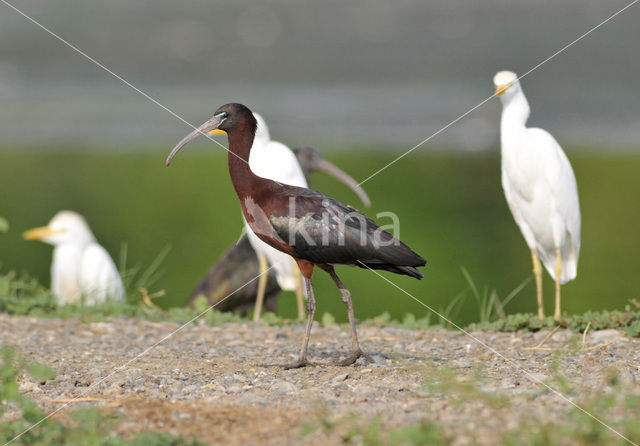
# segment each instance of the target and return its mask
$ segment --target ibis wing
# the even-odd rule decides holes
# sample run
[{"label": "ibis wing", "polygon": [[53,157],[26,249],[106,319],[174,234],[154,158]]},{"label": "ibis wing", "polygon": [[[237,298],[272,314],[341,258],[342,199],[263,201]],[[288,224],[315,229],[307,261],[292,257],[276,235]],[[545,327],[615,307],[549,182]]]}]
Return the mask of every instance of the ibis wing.
[{"label": "ibis wing", "polygon": [[293,249],[295,256],[317,263],[334,264],[366,265],[372,268],[387,269],[394,266],[424,266],[425,260],[396,238],[382,229],[372,220],[352,207],[347,206],[332,198],[308,189],[295,188],[295,194],[286,194],[287,201],[281,200],[278,212],[271,212],[269,220],[276,234]]}]

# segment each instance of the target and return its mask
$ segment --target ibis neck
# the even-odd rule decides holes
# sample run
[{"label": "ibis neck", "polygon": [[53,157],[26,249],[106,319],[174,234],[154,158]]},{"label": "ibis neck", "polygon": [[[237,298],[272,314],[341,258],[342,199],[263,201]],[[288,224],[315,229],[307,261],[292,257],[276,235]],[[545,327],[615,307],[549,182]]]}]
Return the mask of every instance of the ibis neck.
[{"label": "ibis neck", "polygon": [[252,132],[248,131],[241,131],[244,129],[235,129],[229,135],[229,145],[228,164],[231,180],[237,194],[241,201],[259,188],[265,180],[255,175],[251,170],[249,166],[249,156],[253,142],[254,136]]}]

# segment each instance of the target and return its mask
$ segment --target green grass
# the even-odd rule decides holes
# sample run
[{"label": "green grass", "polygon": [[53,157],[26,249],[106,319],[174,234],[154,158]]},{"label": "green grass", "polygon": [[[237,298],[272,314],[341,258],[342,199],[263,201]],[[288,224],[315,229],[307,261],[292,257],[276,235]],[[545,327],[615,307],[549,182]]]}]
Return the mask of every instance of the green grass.
[{"label": "green grass", "polygon": [[444,433],[442,427],[436,424],[425,420],[419,424],[401,428],[385,428],[379,416],[369,421],[361,421],[356,413],[351,413],[346,421],[346,426],[337,426],[336,422],[332,421],[325,415],[321,415],[318,422],[306,426],[302,433],[303,438],[321,428],[325,434],[330,435],[339,432],[340,439],[343,444],[353,444],[365,446],[411,446],[426,445],[437,446],[451,444],[452,438]]},{"label": "green grass", "polygon": [[55,299],[51,292],[34,278],[27,275],[26,273],[18,274],[14,271],[9,271],[8,273],[0,275],[0,311],[13,315],[38,314],[53,311],[56,307]]},{"label": "green grass", "polygon": [[[193,308],[183,307],[172,307],[167,310],[144,305],[140,294],[132,295],[125,302],[109,301],[93,306],[70,304],[62,306],[57,305],[50,291],[25,273],[18,275],[13,271],[0,274],[0,311],[13,315],[29,315],[39,317],[76,318],[86,322],[101,321],[116,317],[136,317],[156,321],[167,320],[183,323],[202,318],[208,325],[217,325],[229,322],[248,323],[251,319],[231,313],[224,313],[210,308],[205,298],[198,298]],[[520,330],[535,331],[556,326],[551,316],[542,320],[530,313],[506,314],[505,305],[523,288],[522,283],[501,300],[494,291],[489,292],[486,287],[481,294],[471,277],[467,275],[469,286],[454,301],[456,305],[451,305],[440,312],[447,320],[430,313],[418,319],[413,313],[406,313],[402,318],[395,318],[388,312],[363,320],[364,324],[410,329],[455,328],[449,320],[468,330],[479,330],[512,332]],[[565,315],[564,320],[570,329],[582,333],[590,323],[590,330],[610,329],[621,329],[630,337],[640,337],[640,304],[634,301],[622,310],[591,311],[578,315]],[[455,320],[452,309],[456,306],[463,306],[468,299],[472,301],[471,307],[476,306],[479,314],[484,315],[482,320],[467,325]],[[295,320],[270,313],[264,313],[262,320],[264,324],[281,325],[295,323]],[[318,319],[325,325],[337,323],[333,313],[325,312]]]},{"label": "green grass", "polygon": [[[172,247],[159,270],[163,273],[149,293],[165,289],[166,295],[155,302],[165,307],[181,305],[214,261],[238,237],[241,227],[240,209],[229,179],[224,155],[208,146],[206,153],[189,150],[169,168],[164,168],[165,151],[141,154],[119,154],[79,152],[0,152],[0,189],[3,195],[1,214],[10,224],[9,232],[0,234],[0,261],[4,270],[29,271],[43,284],[49,284],[50,246],[20,239],[23,230],[46,223],[59,209],[73,209],[85,215],[98,238],[117,261],[123,243],[127,244],[127,264],[147,266],[166,245]],[[463,266],[478,283],[504,298],[531,275],[530,254],[508,210],[501,189],[497,156],[452,156],[413,153],[363,185],[375,204],[366,212],[372,216],[381,211],[395,211],[401,220],[400,238],[428,260],[423,281],[384,273],[388,278],[433,308],[446,310],[456,296],[469,287],[461,279],[460,270]],[[578,279],[563,287],[563,310],[570,314],[623,308],[630,299],[639,297],[636,277],[640,264],[637,248],[640,244],[640,233],[636,227],[640,217],[640,208],[632,191],[640,189],[640,157],[581,155],[569,153],[578,179],[583,219],[583,237]],[[410,313],[418,320],[428,316],[428,310],[370,273],[361,269],[344,267],[337,270],[353,294],[356,316],[364,320],[388,312],[395,321]],[[363,179],[392,159],[389,155],[361,151],[328,156],[357,179]],[[346,321],[346,312],[335,286],[327,275],[317,271],[314,277],[319,314],[330,313],[340,322]],[[361,209],[355,195],[331,179],[317,173],[313,178],[314,187]],[[508,305],[509,312],[526,313],[536,309],[535,289],[530,282]],[[466,324],[479,321],[478,308],[470,298],[450,310],[457,322]],[[284,317],[295,317],[294,293],[283,293],[277,313]],[[545,273],[546,313],[552,312],[553,284]]]},{"label": "green grass", "polygon": [[119,259],[119,272],[123,282],[126,297],[128,302],[135,303],[139,302],[141,290],[149,290],[156,285],[164,273],[161,267],[171,250],[171,246],[167,245],[163,248],[159,252],[146,268],[139,264],[129,267],[127,263],[128,259],[128,247],[127,243],[123,243],[121,247]]},{"label": "green grass", "polygon": [[[563,322],[567,324],[570,329],[576,332],[583,333],[589,324],[590,330],[621,329],[630,337],[640,337],[640,312],[637,308],[633,310],[629,304],[624,310],[618,310],[595,312],[590,311],[579,315],[563,315]],[[549,316],[541,320],[536,316],[530,313],[524,314],[519,313],[508,315],[503,319],[499,319],[492,322],[471,323],[469,328],[490,331],[496,331],[513,332],[521,330],[530,331],[538,331],[544,328],[551,328],[555,326],[553,318]]]}]

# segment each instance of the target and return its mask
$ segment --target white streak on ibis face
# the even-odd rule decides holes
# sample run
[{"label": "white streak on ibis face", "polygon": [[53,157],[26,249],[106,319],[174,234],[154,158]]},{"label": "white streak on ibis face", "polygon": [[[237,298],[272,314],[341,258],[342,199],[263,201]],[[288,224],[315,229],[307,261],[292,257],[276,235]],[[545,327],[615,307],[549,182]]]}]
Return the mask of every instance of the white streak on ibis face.
[{"label": "white streak on ibis face", "polygon": [[509,72],[498,72],[494,78],[495,88],[510,85],[499,97],[503,105],[501,121],[501,147],[502,183],[506,199],[513,216],[530,248],[536,248],[545,267],[551,276],[555,278],[556,248],[560,247],[562,258],[562,275],[560,280],[562,284],[576,277],[580,245],[581,220],[576,180],[570,163],[562,149],[553,136],[543,129],[525,127],[531,110],[515,73]]},{"label": "white streak on ibis face", "polygon": [[[276,141],[271,141],[268,127],[260,114],[254,113],[257,123],[256,133],[249,157],[249,166],[255,175],[285,184],[301,187],[308,187],[307,183],[302,170],[294,153],[286,146]],[[298,268],[294,260],[289,255],[277,250],[261,240],[248,225],[246,219],[247,233],[251,245],[256,252],[265,256],[269,264],[275,270],[278,283],[282,289],[290,291],[295,290],[298,283],[294,271]],[[248,204],[245,200],[245,209]]]},{"label": "white streak on ibis face", "polygon": [[83,217],[75,212],[67,211],[60,211],[50,222],[48,226],[54,234],[45,237],[41,240],[54,246],[53,258],[51,269],[52,291],[60,304],[76,303],[83,299],[85,304],[90,305],[104,301],[108,298],[120,300],[124,299],[124,288],[116,266],[107,252],[97,241]]}]

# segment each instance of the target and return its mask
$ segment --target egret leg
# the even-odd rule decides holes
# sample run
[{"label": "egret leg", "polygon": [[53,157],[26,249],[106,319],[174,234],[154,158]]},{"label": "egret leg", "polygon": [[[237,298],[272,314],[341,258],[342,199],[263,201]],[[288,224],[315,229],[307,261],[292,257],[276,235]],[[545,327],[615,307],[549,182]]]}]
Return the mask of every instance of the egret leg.
[{"label": "egret leg", "polygon": [[303,285],[302,280],[301,274],[299,269],[296,264],[294,267],[294,275],[296,282],[296,294],[298,313],[298,319],[302,320],[305,314],[304,307]]},{"label": "egret leg", "polygon": [[338,277],[333,268],[328,271],[336,285],[339,289],[341,293],[343,301],[347,308],[349,322],[351,330],[352,340],[352,354],[348,357],[338,363],[340,366],[347,366],[353,364],[359,357],[365,357],[368,361],[373,362],[372,358],[368,354],[364,353],[359,344],[356,328],[355,319],[352,301],[351,294]]},{"label": "egret leg", "polygon": [[307,293],[307,309],[308,313],[305,334],[301,347],[298,360],[291,364],[285,365],[285,369],[290,369],[304,367],[310,364],[307,359],[307,353],[309,340],[315,312],[316,305],[311,279],[304,277]]},{"label": "egret leg", "polygon": [[556,248],[556,257],[555,280],[555,306],[554,319],[557,323],[561,321],[561,301],[560,282],[562,270],[562,263],[561,252],[560,248]]},{"label": "egret leg", "polygon": [[264,299],[268,277],[267,269],[268,269],[266,257],[262,254],[258,254],[259,266],[259,271],[260,275],[258,279],[258,285],[257,296],[255,305],[254,310],[253,321],[260,321]]},{"label": "egret leg", "polygon": [[532,255],[533,267],[533,271],[535,276],[536,284],[537,295],[538,309],[538,315],[539,319],[543,319],[544,317],[543,299],[542,278],[542,269],[536,249],[532,247],[531,251]]}]

